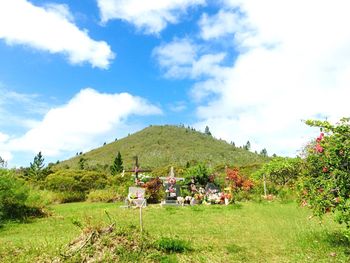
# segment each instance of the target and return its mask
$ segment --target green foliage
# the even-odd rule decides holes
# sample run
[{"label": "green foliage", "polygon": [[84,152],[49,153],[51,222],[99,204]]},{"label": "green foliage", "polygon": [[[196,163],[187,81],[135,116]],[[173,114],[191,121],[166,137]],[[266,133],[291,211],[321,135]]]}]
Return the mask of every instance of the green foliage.
[{"label": "green foliage", "polygon": [[110,169],[111,170],[111,174],[114,175],[123,171],[123,164],[122,157],[120,151],[118,151],[118,153],[115,159],[114,160],[113,164]]},{"label": "green foliage", "polygon": [[95,171],[71,170],[61,170],[49,175],[46,179],[45,184],[48,189],[57,192],[62,193],[62,202],[77,201],[84,200],[85,196],[90,190],[97,189],[101,189],[105,187],[108,183],[106,175],[102,173]]},{"label": "green foliage", "polygon": [[7,166],[7,162],[0,156],[0,168],[5,168]]},{"label": "green foliage", "polygon": [[269,162],[264,164],[261,169],[254,173],[252,176],[261,181],[264,175],[265,175],[267,181],[276,185],[282,186],[294,184],[296,180],[301,173],[302,169],[302,158],[276,157]]},{"label": "green foliage", "polygon": [[[194,130],[190,128],[180,127],[167,125],[165,126],[152,126],[124,138],[108,144],[105,146],[83,154],[87,161],[87,165],[92,168],[98,164],[111,166],[115,158],[115,154],[119,151],[123,154],[123,165],[125,170],[133,169],[134,163],[133,156],[137,155],[139,157],[141,168],[146,168],[155,169],[159,167],[166,167],[169,165],[176,167],[186,167],[186,163],[193,165],[192,160],[198,163],[207,163],[212,165],[213,167],[219,164],[234,164],[237,166],[247,165],[253,163],[263,163],[268,160],[266,157],[235,147],[225,141],[216,139],[203,133]],[[78,169],[79,155],[73,158],[55,165],[59,168],[67,165],[72,169]]]},{"label": "green foliage", "polygon": [[321,128],[321,132],[320,136],[306,147],[306,164],[305,175],[301,183],[301,198],[302,204],[307,205],[312,208],[315,214],[320,216],[326,213],[331,212],[335,213],[339,223],[343,223],[350,229],[350,162],[350,125],[349,118],[342,118],[340,122],[334,125],[326,121],[314,121],[310,120],[306,122],[309,126]]},{"label": "green foliage", "polygon": [[86,169],[85,168],[86,163],[86,159],[82,157],[79,159],[79,168],[82,170]]},{"label": "green foliage", "polygon": [[247,141],[246,145],[243,146],[243,150],[244,149],[248,151],[251,149],[251,145],[250,141]]},{"label": "green foliage", "polygon": [[212,135],[210,131],[208,126],[205,127],[205,132],[204,133],[209,136],[213,136]]},{"label": "green foliage", "polygon": [[205,186],[208,182],[209,181],[209,177],[212,173],[212,170],[208,168],[205,164],[201,164],[200,162],[200,164],[193,166],[187,169],[185,173],[185,177],[189,179],[193,177],[197,183],[203,186]]},{"label": "green foliage", "polygon": [[191,246],[190,246],[189,242],[179,239],[164,237],[162,238],[156,242],[156,245],[158,249],[169,253],[170,252],[181,253],[192,250]]},{"label": "green foliage", "polygon": [[266,148],[265,148],[260,151],[260,155],[265,156],[263,157],[267,157],[268,156]]},{"label": "green foliage", "polygon": [[38,207],[39,203],[34,201],[35,197],[30,195],[30,188],[22,181],[16,178],[11,171],[0,169],[0,223],[6,220],[11,219],[24,219],[29,216],[41,215],[43,212],[39,209],[42,208],[40,201],[40,207]]},{"label": "green foliage", "polygon": [[39,152],[34,158],[33,163],[30,163],[29,174],[30,177],[35,180],[41,180],[45,179],[46,174],[43,171],[45,165],[44,164],[44,159],[41,152]]}]

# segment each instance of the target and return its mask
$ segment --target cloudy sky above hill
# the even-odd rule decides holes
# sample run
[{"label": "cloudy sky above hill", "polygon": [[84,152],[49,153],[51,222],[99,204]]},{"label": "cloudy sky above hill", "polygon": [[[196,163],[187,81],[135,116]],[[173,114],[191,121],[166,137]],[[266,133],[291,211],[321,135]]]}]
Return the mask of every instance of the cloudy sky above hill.
[{"label": "cloudy sky above hill", "polygon": [[27,166],[38,151],[42,151],[47,161],[61,160],[124,136],[152,124],[186,124],[203,131],[207,124],[214,136],[242,146],[249,140],[254,151],[266,148],[269,154],[296,155],[303,145],[318,132],[301,122],[307,119],[326,119],[335,121],[350,114],[348,99],[350,95],[350,31],[349,0],[332,1],[270,0],[104,0],[79,1],[59,0],[12,0],[0,2],[0,156],[8,161],[11,166]]}]

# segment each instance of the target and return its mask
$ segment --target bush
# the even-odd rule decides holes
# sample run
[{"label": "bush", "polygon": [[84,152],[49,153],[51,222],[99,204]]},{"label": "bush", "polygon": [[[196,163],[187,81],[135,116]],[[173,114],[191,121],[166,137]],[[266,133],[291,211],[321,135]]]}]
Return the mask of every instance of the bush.
[{"label": "bush", "polygon": [[277,185],[282,186],[289,185],[293,185],[298,177],[301,175],[302,167],[302,159],[300,158],[276,157],[269,162],[264,164],[263,167],[253,174],[253,177],[258,180],[262,180],[262,179],[265,174],[267,182]]},{"label": "bush", "polygon": [[336,218],[340,223],[344,223],[350,232],[350,199],[349,201],[350,190],[350,118],[344,118],[337,124],[333,125],[326,121],[307,121],[306,123],[313,127],[318,127],[322,130],[320,136],[306,147],[306,164],[305,175],[302,180],[300,186],[301,201],[303,205],[307,205],[312,208],[315,215],[321,216],[326,213],[332,212],[336,214]]},{"label": "bush", "polygon": [[30,188],[22,181],[13,176],[12,172],[8,171],[9,170],[0,169],[0,222],[10,219],[25,219],[25,217],[42,215],[43,213],[41,209],[42,208],[41,204],[38,208],[34,203],[30,204]]},{"label": "bush", "polygon": [[122,201],[125,196],[119,194],[114,190],[110,188],[108,189],[102,189],[94,190],[89,193],[87,197],[87,201],[92,202],[109,202]]},{"label": "bush", "polygon": [[46,182],[45,184],[48,189],[53,191],[59,193],[56,197],[59,199],[57,201],[61,203],[79,201],[83,201],[90,190],[101,189],[105,187],[108,183],[106,175],[102,173],[95,171],[69,170],[60,170],[50,175],[46,178]]},{"label": "bush", "polygon": [[151,180],[145,184],[146,192],[146,196],[148,203],[159,203],[164,196],[164,192],[163,185],[162,181],[158,177]]}]

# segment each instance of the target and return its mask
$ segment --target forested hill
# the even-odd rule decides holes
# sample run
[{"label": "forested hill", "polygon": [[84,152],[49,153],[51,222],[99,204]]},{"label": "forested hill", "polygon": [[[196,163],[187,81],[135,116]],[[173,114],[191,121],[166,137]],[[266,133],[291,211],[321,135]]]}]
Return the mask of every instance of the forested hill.
[{"label": "forested hill", "polygon": [[138,156],[142,168],[157,168],[171,165],[178,166],[184,166],[188,163],[205,162],[210,165],[215,166],[220,164],[225,165],[232,165],[239,166],[265,162],[267,158],[263,156],[232,145],[223,140],[219,140],[209,135],[194,130],[194,129],[176,126],[164,125],[166,126],[150,126],[140,131],[126,137],[103,146],[86,153],[81,154],[70,159],[62,162],[57,166],[62,167],[66,167],[75,168],[79,167],[79,161],[83,158],[85,163],[89,166],[102,165],[111,165],[119,150],[124,163],[124,168],[131,169],[134,163],[134,156]]}]

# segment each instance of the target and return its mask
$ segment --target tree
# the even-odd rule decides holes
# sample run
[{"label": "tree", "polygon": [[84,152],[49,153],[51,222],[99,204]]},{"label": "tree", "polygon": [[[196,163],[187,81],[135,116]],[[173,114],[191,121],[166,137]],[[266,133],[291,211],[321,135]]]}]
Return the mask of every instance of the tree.
[{"label": "tree", "polygon": [[44,159],[41,152],[39,152],[34,158],[34,159],[33,163],[30,163],[29,172],[29,176],[34,179],[36,180],[40,180],[44,179],[45,175],[43,172],[44,164]]},{"label": "tree", "polygon": [[350,118],[342,118],[340,122],[334,125],[326,121],[318,121],[312,120],[306,121],[306,124],[312,127],[319,127],[321,131],[320,135],[306,147],[305,151],[306,165],[305,173],[300,185],[301,203],[311,208],[315,215],[321,216],[326,213],[333,212],[336,216],[336,220],[340,223],[344,223],[350,234],[350,175]]},{"label": "tree", "polygon": [[243,150],[244,149],[249,151],[251,147],[250,141],[248,140],[246,144],[246,145],[243,146]]},{"label": "tree", "polygon": [[0,167],[5,168],[7,167],[7,161],[5,161],[0,155]]},{"label": "tree", "polygon": [[210,174],[212,173],[212,169],[211,169],[204,164],[200,163],[198,164],[190,167],[186,169],[185,176],[187,178],[192,178],[192,176],[195,180],[197,182],[201,185],[204,186],[208,183]]},{"label": "tree", "polygon": [[208,126],[205,127],[205,132],[203,132],[207,135],[211,136],[212,135],[210,131]]},{"label": "tree", "polygon": [[264,164],[261,169],[260,169],[252,175],[258,179],[262,179],[265,174],[267,180],[276,185],[283,186],[294,183],[301,173],[302,163],[301,158],[278,157],[273,159],[269,162]]},{"label": "tree", "polygon": [[121,153],[118,151],[116,158],[114,160],[113,164],[110,169],[111,169],[111,174],[114,175],[123,171],[123,163]]},{"label": "tree", "polygon": [[267,157],[268,156],[266,148],[265,148],[260,151],[260,155],[265,156],[263,157]]}]

